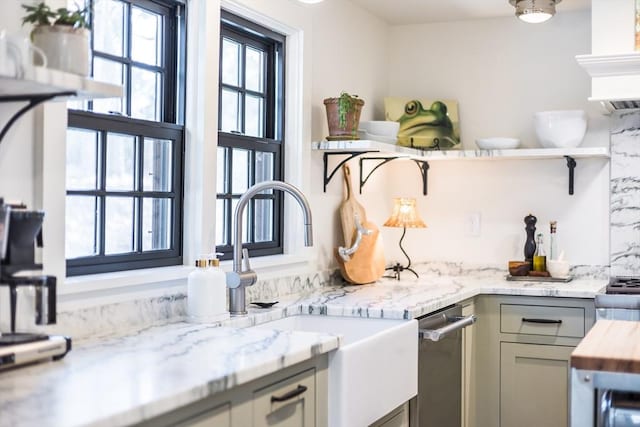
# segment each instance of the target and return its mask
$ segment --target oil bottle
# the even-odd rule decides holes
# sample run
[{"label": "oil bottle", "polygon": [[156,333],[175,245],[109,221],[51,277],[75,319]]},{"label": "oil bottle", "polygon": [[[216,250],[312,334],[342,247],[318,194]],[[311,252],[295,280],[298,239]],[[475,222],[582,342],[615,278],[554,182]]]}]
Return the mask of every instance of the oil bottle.
[{"label": "oil bottle", "polygon": [[537,235],[537,239],[536,250],[533,257],[533,270],[539,272],[546,272],[546,255],[544,249],[543,240],[543,236],[541,233]]}]

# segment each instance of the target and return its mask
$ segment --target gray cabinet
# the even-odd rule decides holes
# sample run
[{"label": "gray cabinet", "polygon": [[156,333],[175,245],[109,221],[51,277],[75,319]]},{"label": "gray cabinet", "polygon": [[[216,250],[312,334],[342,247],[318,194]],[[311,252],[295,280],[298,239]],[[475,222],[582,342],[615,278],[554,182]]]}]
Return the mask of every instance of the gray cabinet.
[{"label": "gray cabinet", "polygon": [[282,427],[309,427],[316,426],[315,417],[315,398],[316,394],[315,385],[315,370],[308,370],[288,379],[282,380],[254,392],[253,397],[253,427],[260,427],[275,426]]},{"label": "gray cabinet", "polygon": [[502,342],[500,348],[500,419],[502,427],[566,427],[568,423],[568,390],[570,367],[570,356],[574,347],[563,346],[512,343]]},{"label": "gray cabinet", "polygon": [[328,405],[327,370],[328,356],[324,354],[313,359],[285,369],[186,406],[148,420],[137,426],[152,427],[174,426],[185,427],[264,427],[328,427]]},{"label": "gray cabinet", "polygon": [[499,426],[504,427],[525,427],[529,426],[564,427],[568,425],[568,403],[569,361],[571,352],[594,323],[595,313],[593,299],[542,297],[494,296],[486,295],[475,298],[475,311],[479,321],[474,325],[473,338],[474,343],[472,365],[469,381],[467,427]]},{"label": "gray cabinet", "polygon": [[410,417],[409,412],[409,402],[406,403],[397,408],[393,410],[388,414],[372,424],[370,427],[409,427],[410,423],[409,422]]}]

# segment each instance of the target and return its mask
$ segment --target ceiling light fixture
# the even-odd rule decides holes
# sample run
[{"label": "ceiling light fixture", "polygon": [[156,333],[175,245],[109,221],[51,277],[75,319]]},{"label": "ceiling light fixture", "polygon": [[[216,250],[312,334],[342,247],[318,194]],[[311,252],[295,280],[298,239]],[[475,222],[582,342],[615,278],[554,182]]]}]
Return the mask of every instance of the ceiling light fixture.
[{"label": "ceiling light fixture", "polygon": [[556,11],[555,5],[561,2],[563,0],[509,0],[510,4],[516,8],[515,15],[521,20],[528,23],[541,23],[546,21],[554,15]]},{"label": "ceiling light fixture", "polygon": [[298,0],[299,2],[309,4],[314,4],[322,2],[324,0]]}]

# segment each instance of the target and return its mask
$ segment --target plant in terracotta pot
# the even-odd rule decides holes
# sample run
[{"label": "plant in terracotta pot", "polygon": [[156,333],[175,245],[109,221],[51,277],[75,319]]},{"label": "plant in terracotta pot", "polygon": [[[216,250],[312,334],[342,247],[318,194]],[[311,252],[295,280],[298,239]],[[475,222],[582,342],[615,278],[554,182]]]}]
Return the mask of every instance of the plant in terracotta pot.
[{"label": "plant in terracotta pot", "polygon": [[328,98],[324,100],[327,116],[329,131],[329,137],[326,139],[358,139],[357,132],[362,108],[365,102],[356,95],[351,95],[346,92],[342,92],[338,98]]},{"label": "plant in terracotta pot", "polygon": [[36,5],[21,5],[27,13],[23,18],[23,24],[34,24],[31,36],[34,45],[43,50],[47,57],[48,67],[85,76],[89,75],[90,65],[90,51],[89,46],[90,26],[88,17],[90,13],[89,6],[83,8],[77,7],[74,11],[63,7],[53,10],[43,2]]}]

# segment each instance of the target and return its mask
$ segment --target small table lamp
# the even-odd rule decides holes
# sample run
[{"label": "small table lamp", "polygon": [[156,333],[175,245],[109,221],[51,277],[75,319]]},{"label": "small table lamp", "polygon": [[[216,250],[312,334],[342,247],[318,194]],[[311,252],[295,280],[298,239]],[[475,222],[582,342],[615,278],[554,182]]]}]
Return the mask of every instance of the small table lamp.
[{"label": "small table lamp", "polygon": [[403,266],[399,263],[385,269],[388,270],[393,270],[395,279],[400,280],[400,273],[405,270],[410,270],[416,277],[420,277],[411,267],[411,261],[408,255],[402,246],[402,242],[405,236],[407,227],[412,228],[426,228],[427,226],[420,217],[416,209],[416,200],[413,198],[394,198],[394,206],[392,214],[388,220],[383,225],[387,227],[403,227],[403,232],[399,242],[399,247],[408,260],[408,266]]}]

